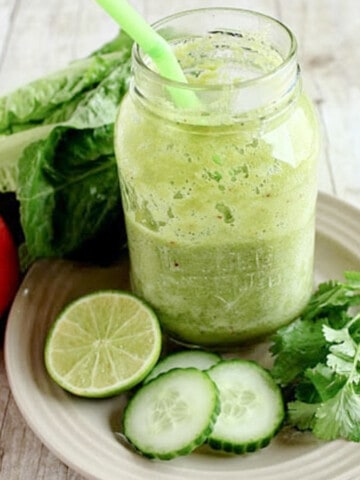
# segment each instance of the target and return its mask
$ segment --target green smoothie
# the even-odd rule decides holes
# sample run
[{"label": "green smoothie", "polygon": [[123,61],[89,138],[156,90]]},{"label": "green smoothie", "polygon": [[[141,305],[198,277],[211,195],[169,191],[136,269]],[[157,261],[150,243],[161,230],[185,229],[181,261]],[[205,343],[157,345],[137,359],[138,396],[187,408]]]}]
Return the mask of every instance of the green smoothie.
[{"label": "green smoothie", "polygon": [[[313,284],[314,216],[316,197],[316,158],[318,154],[317,124],[312,105],[297,84],[284,104],[256,108],[238,116],[229,111],[229,92],[217,99],[217,107],[199,121],[190,116],[168,114],[165,102],[149,105],[132,90],[123,101],[116,127],[116,148],[131,260],[131,278],[133,290],[154,307],[165,330],[173,337],[184,343],[219,347],[251,341],[268,334],[296,317],[309,299]],[[189,41],[177,41],[175,49],[191,83],[200,86],[226,82],[231,86],[268,72],[280,65],[282,60],[278,53],[261,46],[263,60],[249,56],[243,42],[239,47],[236,37],[218,33],[215,40],[228,41],[237,61],[237,67],[228,69],[228,62],[222,55],[215,57],[207,55],[214,50],[214,35]],[[204,91],[199,91],[199,98],[205,99]]]}]

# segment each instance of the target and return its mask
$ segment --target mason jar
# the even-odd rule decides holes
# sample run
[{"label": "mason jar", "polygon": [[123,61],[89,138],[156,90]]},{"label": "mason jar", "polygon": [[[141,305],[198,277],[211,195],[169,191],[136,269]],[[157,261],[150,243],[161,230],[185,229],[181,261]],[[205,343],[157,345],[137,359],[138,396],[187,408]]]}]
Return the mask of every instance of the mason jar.
[{"label": "mason jar", "polygon": [[257,341],[297,317],[308,301],[313,287],[315,208],[317,192],[317,161],[319,149],[319,131],[314,107],[303,90],[297,58],[297,45],[293,33],[277,20],[257,12],[227,8],[210,8],[182,12],[157,22],[154,27],[171,45],[187,78],[187,82],[179,82],[162,77],[148,56],[135,45],[132,60],[133,74],[129,91],[121,105],[115,127],[115,146],[126,225],[131,268],[132,291],[151,305],[157,314],[165,333],[179,342],[217,348]]}]

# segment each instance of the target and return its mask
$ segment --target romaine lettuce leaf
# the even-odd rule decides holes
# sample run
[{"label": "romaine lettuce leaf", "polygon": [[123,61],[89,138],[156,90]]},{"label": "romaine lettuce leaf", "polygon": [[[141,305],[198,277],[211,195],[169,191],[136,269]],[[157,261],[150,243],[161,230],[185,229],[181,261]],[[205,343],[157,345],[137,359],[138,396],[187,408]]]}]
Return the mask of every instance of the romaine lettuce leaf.
[{"label": "romaine lettuce leaf", "polygon": [[127,88],[130,67],[131,39],[123,32],[85,59],[73,62],[68,68],[31,83],[0,99],[0,192],[14,192],[19,200],[21,222],[29,258],[52,256],[71,256],[79,259],[105,261],[117,253],[126,240],[113,142],[113,126],[117,110]]},{"label": "romaine lettuce leaf", "polygon": [[[104,229],[108,230],[122,222],[122,215],[117,168],[113,150],[113,124],[93,129],[77,130],[69,127],[59,126],[54,128],[47,138],[34,143],[25,149],[19,163],[19,182],[20,186],[18,194],[22,226],[25,234],[27,249],[32,257],[55,256],[65,257],[78,250],[88,241],[98,235]],[[120,233],[119,239],[111,238],[112,243],[117,242],[118,251],[124,241],[124,227],[115,229]]]},{"label": "romaine lettuce leaf", "polygon": [[116,66],[123,62],[125,56],[121,53],[113,53],[102,56],[95,56],[84,60],[73,62],[68,68],[55,73],[35,81],[23,87],[18,89],[4,97],[0,97],[0,133],[10,134],[16,125],[35,123],[40,123],[56,109],[60,105],[71,100],[80,93],[87,91],[95,86],[103,79],[111,73]]},{"label": "romaine lettuce leaf", "polygon": [[18,161],[24,149],[33,142],[46,137],[51,132],[53,125],[42,125],[35,128],[29,129],[8,135],[0,135],[0,192],[17,192],[18,184],[17,178],[18,174]]},{"label": "romaine lettuce leaf", "polygon": [[116,111],[127,87],[127,80],[129,76],[131,46],[133,41],[124,33],[120,32],[116,38],[95,52],[88,58],[71,63],[68,68],[54,73],[27,85],[5,96],[0,98],[0,192],[12,191],[16,192],[18,186],[17,182],[18,162],[24,148],[33,142],[46,137],[56,125],[67,125],[76,128],[95,128],[114,122]]}]

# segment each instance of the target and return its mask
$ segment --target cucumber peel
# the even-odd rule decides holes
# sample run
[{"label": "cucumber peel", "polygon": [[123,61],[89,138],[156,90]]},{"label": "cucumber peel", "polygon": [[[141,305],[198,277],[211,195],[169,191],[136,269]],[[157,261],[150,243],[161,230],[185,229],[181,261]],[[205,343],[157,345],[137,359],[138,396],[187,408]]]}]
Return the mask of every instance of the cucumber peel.
[{"label": "cucumber peel", "polygon": [[150,380],[155,378],[162,373],[169,371],[175,368],[188,368],[192,367],[201,370],[206,370],[218,363],[221,359],[220,355],[203,350],[182,350],[168,355],[161,359],[145,379],[143,383],[148,383]]},{"label": "cucumber peel", "polygon": [[208,374],[216,384],[220,393],[221,411],[214,428],[207,441],[210,446],[215,449],[237,454],[241,454],[255,451],[267,446],[282,426],[285,414],[283,399],[280,389],[271,376],[269,372],[253,361],[235,359],[220,362],[208,370]]},{"label": "cucumber peel", "polygon": [[220,411],[220,401],[217,387],[206,373],[194,368],[174,369],[160,375],[140,388],[130,400],[125,409],[123,419],[123,431],[125,436],[135,449],[146,457],[167,460],[191,453],[194,449],[203,444],[211,433]]}]

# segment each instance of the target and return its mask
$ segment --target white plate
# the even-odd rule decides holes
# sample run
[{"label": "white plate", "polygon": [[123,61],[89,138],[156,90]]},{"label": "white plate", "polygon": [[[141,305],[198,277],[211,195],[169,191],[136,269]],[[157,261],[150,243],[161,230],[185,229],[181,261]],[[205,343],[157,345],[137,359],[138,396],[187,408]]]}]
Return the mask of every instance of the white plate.
[{"label": "white plate", "polygon": [[[113,480],[165,480],[185,479],[190,480],[286,480],[294,478],[305,480],[351,480],[360,478],[360,445],[343,441],[324,443],[316,440],[309,434],[282,431],[269,447],[259,452],[243,456],[228,456],[209,453],[203,450],[168,462],[150,461],[135,454],[118,441],[115,432],[119,430],[119,425],[124,396],[102,400],[90,400],[73,397],[55,385],[46,374],[43,363],[43,343],[49,325],[63,306],[70,300],[82,294],[102,287],[127,288],[127,261],[119,267],[107,269],[80,266],[64,261],[45,260],[37,263],[31,268],[22,285],[16,298],[8,320],[5,342],[5,358],[8,377],[15,401],[32,430],[57,456],[74,469],[90,479]],[[316,255],[316,282],[337,278],[341,280],[344,270],[360,270],[360,211],[327,195],[320,194],[318,201]],[[249,354],[265,362],[264,349],[258,349]]]}]

